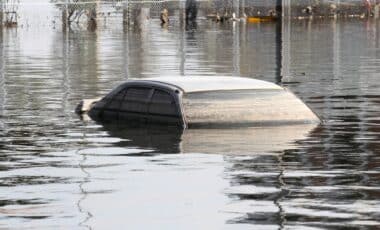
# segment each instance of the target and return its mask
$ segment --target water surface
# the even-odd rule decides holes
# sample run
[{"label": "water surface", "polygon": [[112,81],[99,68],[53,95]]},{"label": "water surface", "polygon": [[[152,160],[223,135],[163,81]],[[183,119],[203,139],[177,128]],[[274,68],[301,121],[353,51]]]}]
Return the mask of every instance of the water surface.
[{"label": "water surface", "polygon": [[[0,34],[0,229],[14,229],[105,229],[122,227],[132,229],[209,229],[376,229],[380,224],[380,118],[380,68],[379,23],[371,21],[303,21],[283,24],[282,66],[276,65],[276,26],[272,24],[217,24],[203,20],[192,30],[186,30],[174,22],[167,28],[161,28],[157,20],[152,20],[143,31],[124,31],[120,23],[104,23],[94,32],[78,27],[67,33],[49,20],[55,18],[55,8],[50,8],[51,15],[45,24],[43,20],[15,29],[5,29]],[[276,82],[286,87],[305,101],[324,120],[324,124],[316,128],[302,127],[223,129],[201,129],[180,131],[169,129],[122,129],[80,120],[73,111],[80,99],[102,96],[126,78],[174,75],[189,77],[193,75],[234,75],[256,78]],[[280,83],[277,69],[281,68],[282,76]]]}]

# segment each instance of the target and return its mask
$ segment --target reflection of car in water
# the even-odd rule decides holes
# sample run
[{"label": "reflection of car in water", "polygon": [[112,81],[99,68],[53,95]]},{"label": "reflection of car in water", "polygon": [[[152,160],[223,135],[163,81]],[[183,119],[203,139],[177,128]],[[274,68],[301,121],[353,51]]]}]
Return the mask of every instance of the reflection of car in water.
[{"label": "reflection of car in water", "polygon": [[162,77],[138,80],[130,80],[122,84],[101,99],[83,100],[75,111],[81,113],[87,113],[93,119],[97,121],[126,121],[126,123],[161,124],[166,124],[185,127],[214,127],[259,126],[293,124],[320,123],[319,118],[299,99],[286,89],[272,83],[254,79],[234,77]]},{"label": "reflection of car in water", "polygon": [[132,127],[124,124],[104,123],[103,126],[110,136],[116,137],[128,140],[129,141],[122,142],[120,147],[126,147],[148,149],[158,153],[206,153],[229,154],[239,154],[270,153],[296,147],[294,142],[307,138],[310,132],[316,128],[317,124],[308,124],[292,125],[259,127],[237,128],[233,129],[221,128],[207,128],[179,129],[175,127],[149,126],[144,126]]}]

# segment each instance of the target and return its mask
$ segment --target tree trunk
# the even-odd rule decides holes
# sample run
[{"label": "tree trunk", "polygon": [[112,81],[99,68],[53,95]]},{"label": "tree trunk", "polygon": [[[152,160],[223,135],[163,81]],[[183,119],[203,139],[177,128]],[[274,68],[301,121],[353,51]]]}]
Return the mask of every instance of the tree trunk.
[{"label": "tree trunk", "polygon": [[95,8],[90,9],[88,15],[88,30],[93,31],[97,28],[97,17],[96,6],[93,7]]},{"label": "tree trunk", "polygon": [[3,13],[3,9],[4,11],[3,6],[3,2],[4,1],[0,0],[0,27],[4,26],[3,25],[3,15],[4,17]]}]

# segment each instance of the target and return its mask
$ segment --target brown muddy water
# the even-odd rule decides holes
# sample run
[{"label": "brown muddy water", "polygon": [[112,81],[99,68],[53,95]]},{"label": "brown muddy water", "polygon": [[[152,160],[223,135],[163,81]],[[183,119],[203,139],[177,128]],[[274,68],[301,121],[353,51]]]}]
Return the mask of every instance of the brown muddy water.
[{"label": "brown muddy water", "polygon": [[167,128],[135,129],[101,125],[91,121],[83,121],[73,112],[80,99],[103,95],[125,79],[178,74],[185,78],[194,75],[236,75],[278,82],[276,59],[276,24],[232,24],[220,25],[200,19],[197,27],[187,31],[173,23],[166,29],[160,28],[158,20],[151,20],[144,30],[123,32],[121,25],[104,24],[94,33],[78,27],[65,34],[59,26],[38,16],[38,26],[25,24],[18,28],[2,30],[0,39],[0,229],[280,229],[378,229],[380,220],[380,24],[372,21],[308,21],[285,23],[282,37],[282,79],[279,83],[298,95],[323,118],[324,124],[316,128],[308,126],[228,129],[199,129],[180,131]]}]

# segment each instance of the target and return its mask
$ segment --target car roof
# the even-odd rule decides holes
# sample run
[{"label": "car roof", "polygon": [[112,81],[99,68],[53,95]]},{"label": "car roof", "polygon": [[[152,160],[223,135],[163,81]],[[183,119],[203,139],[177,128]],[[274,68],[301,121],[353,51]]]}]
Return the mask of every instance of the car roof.
[{"label": "car roof", "polygon": [[228,90],[242,90],[246,89],[269,90],[278,90],[283,88],[273,83],[265,81],[249,78],[236,77],[222,76],[172,76],[168,77],[159,77],[151,78],[137,79],[134,81],[143,82],[156,82],[178,87],[186,93],[199,92],[209,91]]}]

